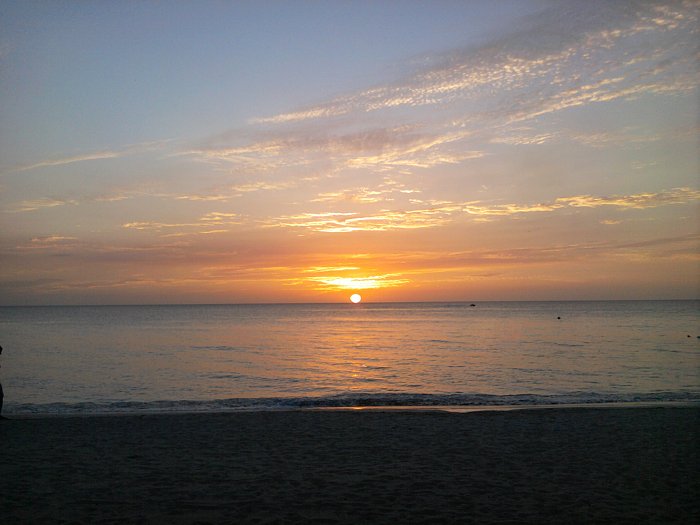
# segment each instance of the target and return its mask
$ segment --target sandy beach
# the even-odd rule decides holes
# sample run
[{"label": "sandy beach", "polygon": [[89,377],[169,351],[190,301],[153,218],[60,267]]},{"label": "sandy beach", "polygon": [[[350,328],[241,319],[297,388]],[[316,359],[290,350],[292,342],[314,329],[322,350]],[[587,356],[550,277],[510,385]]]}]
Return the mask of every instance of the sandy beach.
[{"label": "sandy beach", "polygon": [[461,414],[437,412],[309,411],[15,419],[0,422],[0,495],[3,523],[547,523],[692,523],[700,520],[700,482],[698,471],[700,408],[583,409],[528,410]]}]

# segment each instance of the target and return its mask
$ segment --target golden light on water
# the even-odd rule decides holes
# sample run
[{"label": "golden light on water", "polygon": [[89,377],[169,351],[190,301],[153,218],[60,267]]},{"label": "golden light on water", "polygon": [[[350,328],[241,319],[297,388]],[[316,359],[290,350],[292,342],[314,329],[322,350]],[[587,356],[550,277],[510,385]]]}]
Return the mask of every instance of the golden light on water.
[{"label": "golden light on water", "polygon": [[361,302],[362,298],[360,294],[352,294],[350,298],[351,302],[352,302],[356,304],[360,302]]}]

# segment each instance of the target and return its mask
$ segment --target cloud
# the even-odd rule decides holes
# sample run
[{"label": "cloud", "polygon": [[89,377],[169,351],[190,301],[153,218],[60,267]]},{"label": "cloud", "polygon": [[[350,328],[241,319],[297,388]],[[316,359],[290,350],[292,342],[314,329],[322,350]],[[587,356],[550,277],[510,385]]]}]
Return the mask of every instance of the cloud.
[{"label": "cloud", "polygon": [[[224,280],[273,280],[289,286],[298,286],[323,291],[353,290],[387,288],[402,286],[407,284],[464,282],[468,279],[499,278],[524,265],[537,266],[588,260],[593,256],[600,258],[621,258],[643,260],[663,256],[683,259],[694,256],[700,236],[693,234],[674,237],[653,238],[635,242],[623,242],[619,241],[528,246],[516,248],[504,249],[457,251],[452,253],[410,250],[406,252],[397,252],[364,254],[320,253],[304,256],[294,264],[282,267],[271,267],[253,262],[248,265],[221,268],[207,272],[206,276]],[[331,258],[342,262],[335,266],[314,265],[304,266],[305,260],[327,261]],[[381,269],[391,267],[390,273]]]},{"label": "cloud", "polygon": [[[672,252],[680,257],[696,254],[700,237],[697,233],[679,236],[652,238],[635,242],[615,241],[528,246],[505,249],[480,249],[447,253],[443,252],[419,251],[412,250],[402,253],[375,253],[363,258],[363,264],[370,266],[380,266],[394,269],[401,268],[399,273],[394,272],[392,276],[400,279],[423,280],[435,275],[438,282],[446,279],[440,274],[454,272],[463,275],[494,275],[502,268],[524,265],[547,264],[580,260],[588,260],[591,256],[604,257],[618,257],[632,254],[642,258],[660,257]],[[344,273],[357,275],[358,271],[349,271]]]},{"label": "cloud", "polygon": [[509,130],[508,135],[498,136],[490,139],[490,142],[496,144],[519,145],[541,145],[557,139],[560,134],[555,132],[537,133],[532,130],[532,128],[516,128]]},{"label": "cloud", "polygon": [[235,185],[230,188],[234,193],[247,193],[261,191],[271,191],[288,189],[296,186],[304,180],[299,181],[295,180],[293,181],[283,181],[277,182],[259,181]]},{"label": "cloud", "polygon": [[134,221],[121,224],[123,228],[128,229],[144,231],[149,230],[160,232],[167,230],[183,230],[174,234],[170,233],[170,236],[176,235],[195,234],[193,233],[203,234],[220,233],[230,231],[222,228],[201,230],[201,228],[211,228],[215,226],[231,226],[238,225],[242,223],[241,217],[235,213],[221,212],[209,212],[198,219],[197,221],[188,223],[170,223],[151,221]]},{"label": "cloud", "polygon": [[[410,279],[395,273],[380,273],[358,266],[304,266],[304,260],[298,260],[296,265],[280,266],[269,266],[259,262],[251,262],[246,265],[242,265],[207,268],[200,272],[200,278],[209,279],[213,278],[222,281],[264,280],[268,282],[272,280],[288,286],[299,286],[319,291],[356,290],[394,287],[409,283]],[[304,259],[315,258],[327,260],[328,256],[323,254],[304,256]]]},{"label": "cloud", "polygon": [[61,243],[76,241],[77,237],[64,236],[52,235],[50,236],[39,237],[31,239],[31,243],[35,245],[53,245]]},{"label": "cloud", "polygon": [[110,195],[105,195],[99,196],[94,199],[97,202],[117,202],[125,200],[132,198],[135,194],[120,193],[116,194]]},{"label": "cloud", "polygon": [[591,208],[605,206],[611,206],[625,209],[630,208],[639,209],[652,208],[665,205],[680,204],[684,204],[696,200],[700,200],[700,191],[690,188],[684,187],[665,190],[654,193],[642,193],[624,196],[599,197],[588,195],[582,195],[558,198],[555,202],[574,207],[584,207]]},{"label": "cloud", "polygon": [[32,238],[29,242],[15,247],[21,251],[46,251],[70,249],[83,245],[78,239],[72,236],[51,235],[49,236],[45,236]]},{"label": "cloud", "polygon": [[382,288],[399,286],[410,282],[410,279],[398,278],[396,274],[386,274],[384,275],[373,275],[366,277],[346,277],[336,276],[308,277],[306,281],[312,283],[317,290],[358,290]]},{"label": "cloud", "polygon": [[29,212],[47,208],[52,208],[67,205],[78,205],[77,201],[70,199],[42,198],[38,199],[21,201],[13,207],[5,211],[11,213]]},{"label": "cloud", "polygon": [[395,200],[397,196],[412,194],[421,193],[421,190],[408,188],[402,183],[390,177],[385,177],[382,183],[373,188],[365,187],[358,187],[345,189],[337,191],[320,193],[313,199],[309,201],[313,203],[318,202],[349,202],[363,204],[370,204],[384,202],[391,202]]},{"label": "cloud", "polygon": [[[234,226],[246,225],[250,227],[305,230],[320,233],[383,232],[441,227],[459,220],[471,219],[478,222],[485,222],[528,214],[544,214],[576,209],[608,207],[624,210],[638,210],[670,205],[681,205],[700,200],[700,190],[685,187],[653,192],[609,196],[577,195],[557,198],[548,202],[526,203],[497,203],[481,201],[457,201],[409,199],[416,208],[400,209],[387,209],[366,213],[355,211],[337,211],[308,212],[257,219],[227,212],[210,212],[191,222],[133,221],[121,224],[124,229],[159,232],[169,237],[196,234],[224,233]],[[323,193],[309,203],[332,203],[349,202],[370,205],[385,202],[395,202],[391,195],[418,192],[407,188],[388,177],[378,190],[359,188]],[[602,224],[616,224],[620,221],[608,220]]]},{"label": "cloud", "polygon": [[157,141],[151,141],[132,145],[116,150],[102,150],[73,156],[49,159],[39,161],[29,164],[12,168],[5,171],[3,173],[23,172],[43,168],[60,166],[89,161],[100,160],[113,159],[160,149],[164,146],[173,141],[169,140],[161,140]]},{"label": "cloud", "polygon": [[231,199],[233,195],[219,194],[190,194],[186,195],[161,195],[167,197],[172,197],[176,200],[182,200],[197,201],[210,202],[227,201]]},{"label": "cloud", "polygon": [[47,167],[59,166],[93,160],[111,159],[121,156],[117,151],[100,151],[76,156],[40,161],[35,163],[19,167],[10,171],[21,172]]},{"label": "cloud", "polygon": [[70,205],[76,206],[87,203],[107,203],[118,202],[130,199],[139,196],[149,195],[148,193],[142,192],[120,192],[112,194],[104,194],[96,196],[85,196],[75,199],[45,197],[36,199],[24,200],[14,204],[4,211],[7,213],[14,213],[35,211],[46,208],[53,208],[61,206]]},{"label": "cloud", "polygon": [[460,207],[458,206],[446,206],[437,208],[391,211],[386,210],[370,215],[362,215],[352,212],[305,213],[300,215],[282,216],[266,221],[265,225],[269,227],[309,229],[316,232],[327,233],[346,233],[358,231],[386,231],[428,228],[443,225],[450,221],[450,215]]},{"label": "cloud", "polygon": [[444,145],[459,141],[467,137],[471,133],[463,132],[455,132],[429,137],[396,147],[386,148],[374,154],[355,155],[346,159],[346,166],[353,168],[377,168],[391,170],[398,167],[415,168],[429,168],[445,164],[457,164],[466,160],[480,158],[486,154],[482,151],[453,151],[445,150]]},{"label": "cloud", "polygon": [[472,203],[466,203],[462,206],[463,211],[471,215],[482,216],[507,216],[525,213],[542,212],[551,212],[562,208],[565,205],[556,203],[542,203],[529,205],[524,204],[482,205],[477,201]]},{"label": "cloud", "polygon": [[557,198],[552,202],[545,202],[532,204],[518,203],[495,204],[478,201],[461,202],[443,201],[430,201],[426,202],[414,199],[415,203],[432,205],[424,208],[404,210],[385,210],[372,214],[363,215],[357,212],[339,212],[307,213],[277,217],[264,222],[266,227],[307,229],[318,233],[347,233],[359,231],[373,231],[377,232],[429,228],[446,225],[460,217],[472,217],[479,221],[487,221],[495,219],[532,213],[549,213],[572,208],[590,208],[609,206],[623,209],[643,209],[669,205],[686,204],[700,199],[700,191],[690,188],[675,188],[658,192],[611,196],[599,196],[581,195]]},{"label": "cloud", "polygon": [[353,212],[329,212],[313,213],[309,212],[300,214],[275,217],[264,221],[262,226],[273,228],[299,228],[310,229],[316,231],[321,231],[325,228],[341,226],[347,218],[356,216],[357,214]]},{"label": "cloud", "polygon": [[297,186],[303,182],[303,180],[293,180],[289,181],[272,182],[264,181],[257,181],[229,186],[216,193],[189,193],[185,194],[169,193],[159,193],[154,196],[166,199],[172,199],[182,201],[205,202],[226,202],[243,195],[241,194],[263,191],[271,191],[289,189]]},{"label": "cloud", "polygon": [[303,273],[332,273],[339,272],[360,270],[361,268],[357,266],[314,266],[302,270]]},{"label": "cloud", "polygon": [[[490,155],[488,144],[533,145],[569,141],[594,147],[640,144],[660,140],[660,135],[624,129],[622,133],[566,130],[542,130],[542,120],[564,111],[617,101],[629,101],[645,96],[678,96],[695,92],[700,84],[697,63],[698,12],[692,2],[620,2],[555,2],[532,18],[524,20],[510,32],[483,45],[425,57],[422,65],[389,84],[374,86],[289,112],[253,119],[248,127],[214,136],[181,154],[228,169],[232,167],[239,173],[283,173],[287,180],[310,172],[352,177],[352,170],[411,173],[445,165],[455,165]],[[326,192],[317,197],[329,201],[353,198],[353,193]],[[240,192],[274,188],[269,180],[256,186],[239,185]],[[365,203],[374,197],[360,188],[354,197]]]},{"label": "cloud", "polygon": [[251,119],[250,123],[257,124],[281,124],[303,120],[322,118],[326,118],[344,114],[349,111],[349,105],[341,103],[342,99],[336,99],[336,104],[333,105],[323,106],[278,115],[270,117],[260,117]]},{"label": "cloud", "polygon": [[[653,192],[628,195],[602,196],[581,195],[557,198],[553,202],[532,204],[486,204],[476,201],[463,204],[461,209],[468,214],[483,217],[501,217],[529,213],[553,212],[568,208],[592,208],[607,206],[623,209],[645,209],[668,205],[687,204],[700,199],[700,191],[690,188],[685,187]],[[609,221],[605,224],[611,224],[615,221]]]},{"label": "cloud", "polygon": [[627,127],[617,131],[606,130],[593,132],[585,132],[563,129],[559,129],[555,131],[539,132],[528,126],[519,126],[504,130],[501,135],[492,138],[488,141],[493,144],[502,144],[514,146],[538,146],[543,144],[568,142],[588,146],[594,148],[600,148],[613,146],[619,148],[637,148],[643,145],[668,139],[670,135],[679,140],[689,139],[693,140],[696,135],[686,130],[680,130],[671,134],[652,134],[639,129]]},{"label": "cloud", "polygon": [[147,278],[136,276],[118,279],[95,279],[91,280],[79,279],[60,279],[45,280],[45,283],[36,283],[33,287],[42,294],[49,294],[74,290],[82,291],[118,288],[138,286],[140,287],[151,286],[163,286],[174,282],[170,279]]},{"label": "cloud", "polygon": [[625,129],[620,132],[571,133],[571,140],[581,144],[596,148],[613,146],[616,147],[638,147],[642,145],[660,141],[665,137],[657,134],[653,135],[640,133],[636,133],[630,129]]},{"label": "cloud", "polygon": [[679,49],[692,58],[694,54],[693,34],[697,26],[697,10],[692,2],[680,2],[670,5],[621,1],[617,2],[558,2],[532,19],[524,21],[518,30],[481,47],[458,50],[432,59],[432,64],[391,85],[379,86],[296,111],[254,119],[252,123],[280,125],[311,120],[335,118],[342,115],[368,113],[399,108],[442,105],[462,100],[485,100],[496,91],[508,93],[497,110],[509,112],[514,120],[522,120],[580,105],[636,96],[646,92],[669,93],[694,89],[693,80],[698,80],[694,68],[687,68],[684,75],[678,62],[673,76],[658,81],[660,75],[669,73],[669,67],[663,68],[664,61],[678,56]]},{"label": "cloud", "polygon": [[[464,129],[441,131],[422,129],[418,125],[402,126],[369,128],[359,131],[338,129],[334,130],[312,126],[302,129],[281,130],[273,133],[265,133],[243,146],[230,147],[217,144],[222,140],[231,140],[230,133],[210,139],[210,144],[191,149],[181,154],[212,161],[234,165],[244,170],[267,171],[293,167],[318,165],[324,162],[332,162],[333,169],[356,168],[394,169],[398,167],[412,167],[427,168],[443,164],[452,164],[483,156],[483,151],[465,150],[455,144],[469,136],[470,132]],[[270,189],[287,188],[290,184],[280,186],[267,183]],[[247,191],[243,185],[239,191]]]},{"label": "cloud", "polygon": [[384,196],[388,193],[384,191],[371,190],[368,188],[356,188],[354,189],[348,189],[335,192],[329,192],[321,193],[315,198],[310,200],[310,202],[340,202],[342,201],[358,203],[376,203],[388,200],[392,200]]}]

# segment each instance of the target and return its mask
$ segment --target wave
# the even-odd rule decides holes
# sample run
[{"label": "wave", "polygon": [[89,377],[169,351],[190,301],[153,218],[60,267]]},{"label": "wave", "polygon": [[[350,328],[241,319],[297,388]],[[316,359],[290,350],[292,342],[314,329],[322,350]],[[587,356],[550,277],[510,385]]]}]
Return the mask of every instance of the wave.
[{"label": "wave", "polygon": [[700,392],[664,392],[619,394],[588,392],[571,392],[551,395],[531,394],[505,395],[477,394],[367,393],[352,393],[318,397],[231,398],[227,399],[200,400],[119,401],[34,404],[7,404],[5,413],[11,416],[139,414],[156,413],[185,413],[200,412],[207,413],[314,409],[371,408],[381,407],[394,408],[435,408],[454,409],[512,407],[535,407],[540,406],[642,403],[700,403]]}]

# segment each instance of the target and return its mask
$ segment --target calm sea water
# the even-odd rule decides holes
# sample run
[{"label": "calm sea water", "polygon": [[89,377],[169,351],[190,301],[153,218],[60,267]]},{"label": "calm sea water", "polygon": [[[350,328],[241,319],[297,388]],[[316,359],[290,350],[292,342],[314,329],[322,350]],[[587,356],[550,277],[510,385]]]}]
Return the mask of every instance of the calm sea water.
[{"label": "calm sea water", "polygon": [[10,414],[166,410],[215,410],[309,406],[425,404],[429,405],[494,404],[648,400],[700,400],[700,301],[632,301],[628,302],[551,302],[433,303],[277,305],[39,307],[0,307],[0,343],[3,347],[1,376],[5,394],[5,411]]}]

